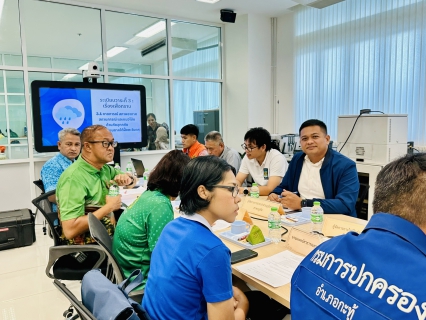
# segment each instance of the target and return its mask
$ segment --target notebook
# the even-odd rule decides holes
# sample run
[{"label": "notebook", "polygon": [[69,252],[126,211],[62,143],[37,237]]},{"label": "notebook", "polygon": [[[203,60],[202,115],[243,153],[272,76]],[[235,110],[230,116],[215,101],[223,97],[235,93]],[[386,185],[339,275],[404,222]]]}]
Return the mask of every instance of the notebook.
[{"label": "notebook", "polygon": [[145,173],[145,168],[143,164],[142,160],[131,158],[132,163],[136,172],[136,174],[138,178],[143,177],[144,171]]}]

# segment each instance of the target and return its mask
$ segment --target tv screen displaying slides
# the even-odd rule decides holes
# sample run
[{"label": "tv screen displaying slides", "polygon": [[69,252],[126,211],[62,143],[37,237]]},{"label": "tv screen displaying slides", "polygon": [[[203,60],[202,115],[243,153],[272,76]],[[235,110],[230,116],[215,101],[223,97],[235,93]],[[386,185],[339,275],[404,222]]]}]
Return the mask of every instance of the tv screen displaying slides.
[{"label": "tv screen displaying slides", "polygon": [[99,124],[108,128],[121,148],[141,148],[147,146],[146,103],[145,87],[141,85],[132,85],[105,83],[70,82],[52,81],[44,81],[36,80],[31,83],[32,103],[33,111],[35,148],[36,152],[50,152],[57,151],[58,132],[64,128],[74,128],[82,132],[84,128],[93,124]]}]

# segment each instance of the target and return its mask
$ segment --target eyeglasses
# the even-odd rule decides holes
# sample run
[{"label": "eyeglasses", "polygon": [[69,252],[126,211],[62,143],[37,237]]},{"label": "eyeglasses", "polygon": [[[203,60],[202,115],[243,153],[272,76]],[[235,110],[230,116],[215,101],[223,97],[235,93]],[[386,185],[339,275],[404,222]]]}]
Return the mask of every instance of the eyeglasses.
[{"label": "eyeglasses", "polygon": [[252,149],[258,148],[257,146],[253,147],[249,147],[243,143],[241,146],[243,149],[243,150],[247,150],[247,151],[251,152],[254,150]]},{"label": "eyeglasses", "polygon": [[115,148],[118,144],[118,142],[116,141],[108,142],[110,141],[86,141],[89,143],[102,143],[102,146],[105,148],[109,148],[109,146],[111,146]]},{"label": "eyeglasses", "polygon": [[214,188],[221,188],[226,189],[231,192],[233,197],[235,198],[238,195],[239,191],[239,187],[238,185],[232,186],[216,185],[212,186]]}]

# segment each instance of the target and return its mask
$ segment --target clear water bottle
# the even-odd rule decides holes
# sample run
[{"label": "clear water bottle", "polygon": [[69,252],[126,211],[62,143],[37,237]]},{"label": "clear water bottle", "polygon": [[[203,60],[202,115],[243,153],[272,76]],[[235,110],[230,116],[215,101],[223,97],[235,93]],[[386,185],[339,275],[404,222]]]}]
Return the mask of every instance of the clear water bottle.
[{"label": "clear water bottle", "polygon": [[250,197],[257,198],[259,198],[259,189],[257,183],[253,183],[251,188],[250,191]]},{"label": "clear water bottle", "polygon": [[121,171],[121,167],[120,167],[119,163],[115,163],[115,164],[114,168],[120,171]]},{"label": "clear water bottle", "polygon": [[130,173],[128,174],[133,175],[133,167],[131,162],[129,161],[126,166],[126,173]]},{"label": "clear water bottle", "polygon": [[144,184],[147,188],[149,177],[150,171],[147,169],[145,169],[145,171],[143,175]]},{"label": "clear water bottle", "polygon": [[314,205],[311,209],[311,214],[312,230],[313,232],[317,232],[322,233],[323,220],[324,212],[321,206],[320,207],[320,202],[316,201],[313,203]]},{"label": "clear water bottle", "polygon": [[276,207],[271,207],[271,210],[269,215],[268,216],[268,228],[269,232],[268,236],[272,241],[273,243],[278,244],[281,240],[281,217],[279,213],[278,212],[278,208]]},{"label": "clear water bottle", "polygon": [[109,188],[108,196],[110,196],[114,197],[119,195],[119,189],[118,185],[112,184]]}]

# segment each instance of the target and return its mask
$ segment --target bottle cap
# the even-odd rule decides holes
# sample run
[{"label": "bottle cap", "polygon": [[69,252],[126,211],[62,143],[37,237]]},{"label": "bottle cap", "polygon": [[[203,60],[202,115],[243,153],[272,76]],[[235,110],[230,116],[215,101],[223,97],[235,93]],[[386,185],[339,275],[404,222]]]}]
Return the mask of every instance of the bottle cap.
[{"label": "bottle cap", "polygon": [[253,183],[252,186],[258,186],[258,184],[257,183]]},{"label": "bottle cap", "polygon": [[320,206],[320,202],[318,201],[314,201],[313,204],[319,206]]},{"label": "bottle cap", "polygon": [[278,211],[278,208],[276,207],[271,207],[271,209],[269,210],[274,211]]}]

